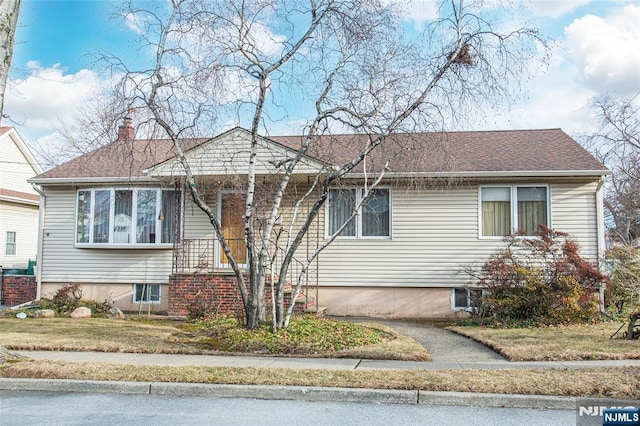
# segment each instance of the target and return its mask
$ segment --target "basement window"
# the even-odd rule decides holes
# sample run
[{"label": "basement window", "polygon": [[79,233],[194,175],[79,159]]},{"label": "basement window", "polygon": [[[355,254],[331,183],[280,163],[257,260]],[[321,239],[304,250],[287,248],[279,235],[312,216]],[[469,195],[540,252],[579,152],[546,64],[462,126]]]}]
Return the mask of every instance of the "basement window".
[{"label": "basement window", "polygon": [[161,299],[161,288],[160,284],[133,284],[133,303],[147,303],[155,304],[160,303]]},{"label": "basement window", "polygon": [[481,289],[454,288],[451,295],[452,310],[457,311],[465,310],[466,311],[470,311],[476,304],[478,298],[482,298],[485,294],[485,290]]}]

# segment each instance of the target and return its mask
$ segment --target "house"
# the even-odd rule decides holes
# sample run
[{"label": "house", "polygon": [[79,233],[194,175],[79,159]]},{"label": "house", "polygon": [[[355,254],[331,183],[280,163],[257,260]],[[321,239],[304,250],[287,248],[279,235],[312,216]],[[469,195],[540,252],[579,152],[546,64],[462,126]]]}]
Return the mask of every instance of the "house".
[{"label": "house", "polygon": [[37,287],[32,266],[38,252],[39,196],[27,179],[41,173],[41,169],[16,130],[10,127],[0,127],[0,304],[15,305],[37,298]]},{"label": "house", "polygon": [[[296,254],[304,258],[311,249],[339,230],[360,200],[364,184],[385,171],[381,181],[333,243],[320,253],[307,275],[305,294],[333,315],[362,315],[396,317],[452,317],[468,309],[469,297],[467,267],[483,262],[491,252],[503,246],[503,237],[517,229],[530,235],[539,223],[569,233],[580,245],[582,255],[596,263],[604,246],[602,202],[602,180],[610,171],[560,129],[396,134],[332,189],[328,199]],[[109,298],[122,309],[131,311],[152,304],[153,310],[185,315],[185,301],[209,287],[233,287],[225,254],[221,253],[207,217],[196,207],[185,189],[184,172],[169,140],[134,140],[134,129],[126,119],[117,141],[30,179],[44,192],[43,235],[39,281],[43,295],[49,295],[66,283],[81,283],[85,296],[99,300]],[[215,212],[238,263],[242,263],[245,249],[241,227],[244,199],[239,189],[247,170],[250,133],[237,127],[210,139],[184,140],[183,147],[202,193]],[[312,187],[315,176],[329,165],[339,163],[368,141],[367,135],[330,135],[320,137],[302,160],[287,188],[277,224],[286,235],[293,220],[292,207]],[[265,188],[300,145],[300,136],[260,138],[256,171]]]},{"label": "house", "polygon": [[20,269],[27,268],[30,260],[35,261],[37,252],[39,195],[26,180],[43,172],[16,130],[10,127],[0,127],[0,266],[4,269]]}]

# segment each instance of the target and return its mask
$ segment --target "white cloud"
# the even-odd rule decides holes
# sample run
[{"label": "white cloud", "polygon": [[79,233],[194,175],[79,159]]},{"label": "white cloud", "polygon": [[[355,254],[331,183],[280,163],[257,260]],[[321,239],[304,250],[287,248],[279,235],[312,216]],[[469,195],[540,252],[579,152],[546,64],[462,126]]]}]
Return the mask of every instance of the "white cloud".
[{"label": "white cloud", "polygon": [[50,129],[60,122],[67,122],[75,116],[84,103],[96,96],[106,86],[93,71],[84,69],[72,74],[65,74],[65,70],[58,64],[48,68],[42,68],[36,61],[32,61],[27,64],[27,78],[11,80],[8,85],[5,102],[5,112],[15,121],[28,128],[41,130]]},{"label": "white cloud", "polygon": [[581,82],[598,93],[613,92],[623,95],[628,95],[636,92],[640,86],[640,56],[637,51],[640,44],[640,6],[634,5],[629,5],[603,18],[590,14],[575,20],[565,29],[566,39],[565,43],[571,58],[576,64]]},{"label": "white cloud", "polygon": [[394,4],[401,10],[404,19],[413,22],[417,29],[421,29],[424,25],[426,23],[435,19],[438,15],[438,8],[436,0],[383,0],[383,3],[390,5]]},{"label": "white cloud", "polygon": [[143,23],[141,17],[134,13],[128,13],[124,15],[125,25],[136,34],[144,34]]},{"label": "white cloud", "polygon": [[591,2],[593,0],[530,0],[529,5],[530,9],[536,14],[553,18],[557,18]]}]

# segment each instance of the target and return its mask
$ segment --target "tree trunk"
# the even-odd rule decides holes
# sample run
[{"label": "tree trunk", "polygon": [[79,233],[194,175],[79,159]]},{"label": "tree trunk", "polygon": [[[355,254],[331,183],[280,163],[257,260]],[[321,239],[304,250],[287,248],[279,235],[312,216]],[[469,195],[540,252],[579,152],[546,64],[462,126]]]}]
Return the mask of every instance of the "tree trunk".
[{"label": "tree trunk", "polygon": [[16,28],[20,4],[20,0],[2,0],[0,3],[0,119],[4,117],[3,112],[6,85],[13,52],[14,37]]}]

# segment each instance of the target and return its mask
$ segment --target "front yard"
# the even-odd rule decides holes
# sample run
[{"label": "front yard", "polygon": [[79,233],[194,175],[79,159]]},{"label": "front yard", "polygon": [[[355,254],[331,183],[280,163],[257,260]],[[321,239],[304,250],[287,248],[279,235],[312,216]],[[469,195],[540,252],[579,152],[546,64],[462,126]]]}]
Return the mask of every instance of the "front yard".
[{"label": "front yard", "polygon": [[496,328],[455,326],[447,328],[482,343],[498,352],[511,361],[551,361],[640,359],[640,340],[622,340],[622,329],[614,338],[610,338],[623,322],[603,322],[594,324],[563,326],[539,328]]},{"label": "front yard", "polygon": [[[493,393],[527,394],[640,399],[640,370],[636,367],[535,370],[523,369],[493,370],[379,370],[326,370],[189,366],[185,367],[117,365],[85,362],[79,363],[25,360],[12,360],[2,363],[0,359],[0,377],[17,378],[148,381],[199,383],[321,386]],[[152,353],[214,354],[233,350],[253,354],[266,354],[275,339],[267,334],[250,344],[245,341],[246,335],[231,333],[226,337],[220,332],[229,325],[223,321],[221,327],[164,320],[114,320],[95,318],[74,320],[69,318],[31,319],[0,318],[0,344],[10,349],[66,350],[73,351],[108,351]],[[451,327],[457,332],[486,342],[512,360],[543,360],[640,358],[640,342],[608,338],[619,327],[614,322],[593,325],[531,329],[491,329],[476,327]],[[277,339],[285,342],[280,348],[285,355],[418,360],[429,361],[429,355],[417,342],[382,325],[371,323],[365,327],[329,328],[322,332],[323,324],[303,323],[295,337]],[[324,349],[305,342],[324,341]],[[347,342],[344,348],[336,348],[337,342]],[[306,334],[310,340],[298,340]],[[379,340],[372,344],[371,338]]]}]

